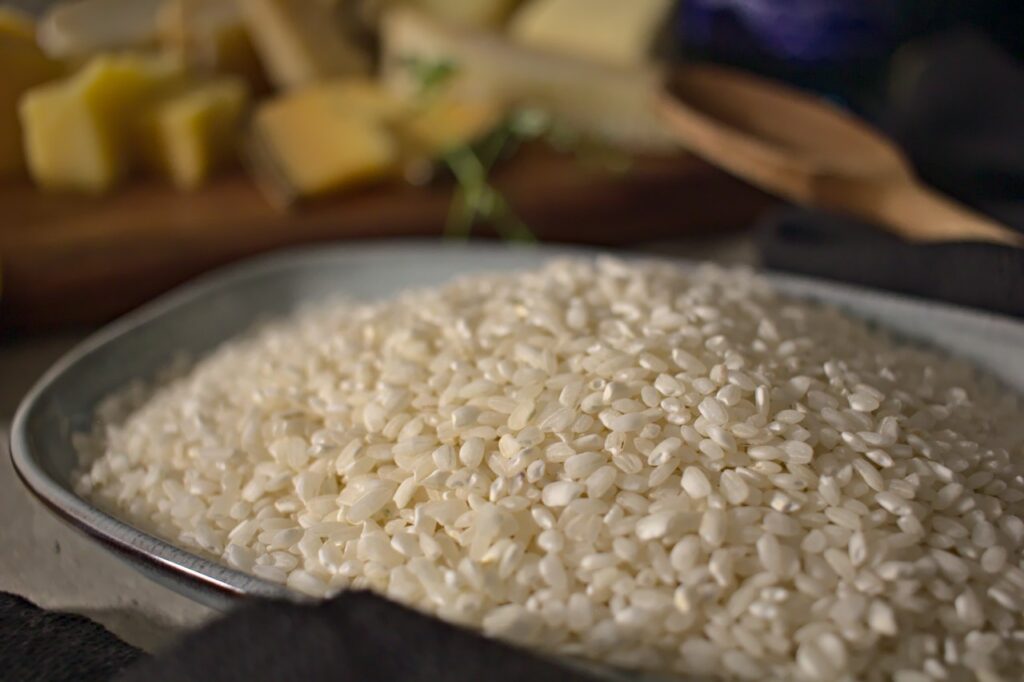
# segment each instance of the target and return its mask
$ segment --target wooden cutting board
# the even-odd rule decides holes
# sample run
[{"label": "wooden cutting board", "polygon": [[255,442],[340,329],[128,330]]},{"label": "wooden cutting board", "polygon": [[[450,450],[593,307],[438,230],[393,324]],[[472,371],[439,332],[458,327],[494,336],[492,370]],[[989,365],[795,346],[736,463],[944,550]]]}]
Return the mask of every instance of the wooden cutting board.
[{"label": "wooden cutting board", "polygon": [[[160,184],[139,181],[102,198],[42,193],[26,183],[0,186],[0,265],[4,284],[0,300],[0,332],[46,329],[69,325],[94,324],[111,319],[175,285],[210,268],[270,249],[325,240],[441,235],[448,210],[452,187],[444,181],[426,188],[392,184],[311,203],[283,212],[270,206],[244,174],[228,175],[193,193],[180,193]],[[700,232],[718,231],[746,226],[770,201],[766,196],[690,156],[637,160],[623,174],[583,166],[577,160],[538,149],[526,149],[496,171],[495,181],[514,208],[539,238],[551,241],[617,245]]]}]

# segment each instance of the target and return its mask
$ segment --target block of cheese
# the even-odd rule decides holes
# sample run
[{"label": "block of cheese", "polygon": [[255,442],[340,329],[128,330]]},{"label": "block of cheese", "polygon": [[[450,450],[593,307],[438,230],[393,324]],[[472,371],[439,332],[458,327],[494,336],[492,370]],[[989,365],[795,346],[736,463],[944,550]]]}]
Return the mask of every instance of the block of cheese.
[{"label": "block of cheese", "polygon": [[672,0],[533,0],[516,13],[510,23],[509,32],[513,40],[523,45],[592,59],[611,64],[638,64],[647,60],[674,4]]},{"label": "block of cheese", "polygon": [[455,147],[471,143],[490,132],[503,118],[506,110],[497,101],[480,98],[442,96],[430,99],[421,106],[414,106],[407,115],[397,122],[397,127],[408,154],[433,159]]},{"label": "block of cheese", "polygon": [[166,0],[159,17],[160,45],[180,55],[191,69],[212,73],[237,75],[258,88],[263,84],[264,78],[259,58],[251,41],[241,13],[241,8],[238,0]]},{"label": "block of cheese", "polygon": [[143,107],[161,94],[181,83],[184,74],[178,61],[161,56],[124,53],[94,57],[76,74],[66,79],[34,88],[22,97],[19,108],[28,167],[34,180],[44,188],[77,190],[94,193],[110,189],[131,166],[135,123]]},{"label": "block of cheese", "polygon": [[450,85],[454,91],[516,106],[528,106],[541,109],[579,133],[596,137],[627,150],[672,153],[679,149],[674,137],[651,106],[664,78],[661,69],[652,65],[621,66],[601,64],[590,60],[526,48],[494,33],[450,26],[409,8],[398,8],[387,13],[382,20],[382,73],[387,86],[400,93],[413,92],[421,86],[409,64],[410,58],[428,63],[451,63],[455,68]]},{"label": "block of cheese", "polygon": [[479,28],[498,28],[502,26],[514,7],[518,4],[518,0],[413,0],[413,4],[427,13],[439,19],[460,25]]},{"label": "block of cheese", "polygon": [[370,65],[369,56],[353,42],[341,15],[327,0],[239,0],[246,25],[266,72],[275,86],[282,88],[294,88],[308,85],[330,78],[367,72]]},{"label": "block of cheese", "polygon": [[55,4],[41,18],[38,28],[38,39],[41,46],[48,55],[57,58],[84,58],[100,52],[144,47],[156,43],[159,11],[164,0],[66,0]]},{"label": "block of cheese", "polygon": [[0,9],[0,178],[20,175],[24,168],[20,125],[18,119],[17,104],[24,91],[60,76],[62,69],[60,65],[46,57],[36,45],[31,23],[27,19],[9,11]]},{"label": "block of cheese", "polygon": [[237,77],[223,76],[210,81],[192,84],[158,99],[144,110],[138,123],[139,150],[150,168],[165,176],[181,189],[192,189],[198,187],[215,171],[236,157],[236,145],[242,117],[247,103],[247,89],[245,83]]},{"label": "block of cheese", "polygon": [[335,79],[295,90],[280,96],[266,106],[277,106],[305,110],[334,110],[341,113],[379,120],[391,123],[404,116],[407,110],[406,102],[373,80],[361,77]]},{"label": "block of cheese", "polygon": [[29,15],[14,8],[5,6],[0,6],[0,36],[7,36],[26,40],[35,41],[35,25],[33,19]]},{"label": "block of cheese", "polygon": [[399,159],[399,146],[387,120],[400,110],[400,105],[384,93],[377,97],[361,83],[353,88],[350,82],[342,81],[299,90],[263,104],[255,113],[247,151],[257,181],[273,201],[286,205],[299,197],[320,195],[358,185],[396,173]]}]

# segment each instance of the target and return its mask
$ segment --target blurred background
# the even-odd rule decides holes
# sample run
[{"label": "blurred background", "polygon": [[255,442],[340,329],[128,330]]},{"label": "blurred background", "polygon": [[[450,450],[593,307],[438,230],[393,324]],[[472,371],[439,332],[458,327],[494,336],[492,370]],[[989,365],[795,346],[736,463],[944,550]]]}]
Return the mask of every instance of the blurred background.
[{"label": "blurred background", "polygon": [[[895,139],[925,182],[1014,226],[1024,183],[1018,68],[1024,49],[1024,7],[1014,0],[635,0],[72,0],[58,3],[24,0],[0,3],[0,267],[0,338],[103,323],[202,271],[263,251],[325,240],[406,236],[572,242],[630,247],[653,243],[680,255],[719,256],[818,274],[834,273],[828,250],[807,258],[807,239],[794,246],[785,240],[828,223],[828,240],[837,228],[826,217],[778,213],[784,202],[686,152],[646,105],[660,78],[685,64],[717,62],[813,93],[875,125]],[[953,301],[1013,313],[1005,302],[954,294]],[[885,277],[859,267],[842,278],[885,286]],[[892,288],[926,296],[931,283],[898,282]]]}]

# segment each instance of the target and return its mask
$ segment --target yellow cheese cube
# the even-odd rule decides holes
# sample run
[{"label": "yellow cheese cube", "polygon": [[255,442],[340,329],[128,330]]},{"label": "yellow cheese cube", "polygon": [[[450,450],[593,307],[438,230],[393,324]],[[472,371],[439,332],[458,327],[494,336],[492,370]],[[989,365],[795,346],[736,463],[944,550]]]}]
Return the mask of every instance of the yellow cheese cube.
[{"label": "yellow cheese cube", "polygon": [[473,142],[494,128],[504,115],[504,108],[492,100],[445,97],[430,100],[425,106],[416,108],[398,124],[400,134],[412,153],[432,158],[436,157],[455,147]]},{"label": "yellow cheese cube", "polygon": [[386,117],[395,114],[398,106],[383,93],[375,98],[367,88],[341,83],[299,91],[264,104],[254,116],[252,151],[257,177],[273,197],[287,201],[297,196],[319,195],[390,175],[396,171],[399,154],[398,145],[386,122]]},{"label": "yellow cheese cube", "polygon": [[656,38],[674,4],[673,0],[533,0],[513,17],[509,32],[514,40],[524,45],[593,59],[608,63],[624,65],[642,63],[649,57]]},{"label": "yellow cheese cube", "polygon": [[374,81],[363,78],[348,78],[329,81],[295,90],[275,100],[272,104],[303,109],[321,109],[351,115],[388,121],[394,121],[404,116],[407,111],[405,102]]},{"label": "yellow cheese cube", "polygon": [[329,2],[322,0],[240,0],[244,19],[267,74],[275,85],[281,88],[291,88],[303,86],[334,77],[366,72],[369,67],[369,60],[366,54],[353,43],[341,18]]},{"label": "yellow cheese cube", "polygon": [[161,99],[146,110],[140,123],[140,148],[150,167],[165,175],[179,188],[188,189],[198,187],[216,170],[234,157],[238,130],[247,99],[246,87],[240,79],[225,77],[210,82],[197,84]]},{"label": "yellow cheese cube", "polygon": [[96,57],[69,79],[30,90],[21,98],[20,109],[26,155],[30,172],[37,183],[46,188],[101,192],[113,186],[128,170],[132,158],[133,132],[138,115],[144,105],[182,80],[181,67],[176,61],[154,56],[122,54]]},{"label": "yellow cheese cube", "polygon": [[35,26],[31,17],[27,14],[11,7],[0,6],[0,36],[9,36],[35,42]]},{"label": "yellow cheese cube", "polygon": [[35,44],[31,24],[17,14],[0,9],[0,178],[21,174],[24,167],[20,127],[17,112],[17,102],[25,91],[60,75],[61,69],[60,65],[46,58]]}]

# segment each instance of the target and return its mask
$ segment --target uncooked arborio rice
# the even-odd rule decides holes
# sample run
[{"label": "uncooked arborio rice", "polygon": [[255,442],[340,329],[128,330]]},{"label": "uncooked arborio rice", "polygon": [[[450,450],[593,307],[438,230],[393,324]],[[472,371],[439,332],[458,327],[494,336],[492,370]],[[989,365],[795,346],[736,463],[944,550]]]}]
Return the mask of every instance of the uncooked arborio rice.
[{"label": "uncooked arborio rice", "polygon": [[323,303],[233,342],[152,391],[132,388],[105,402],[94,434],[77,438],[84,464],[78,490],[141,527],[242,570],[316,596],[356,585],[517,642],[627,666],[745,679],[816,680],[1020,680],[1024,674],[1024,412],[1016,395],[958,361],[898,342],[834,311],[781,298],[750,272],[604,261],[557,261],[534,273],[468,277],[439,289],[411,292],[385,303]]}]

